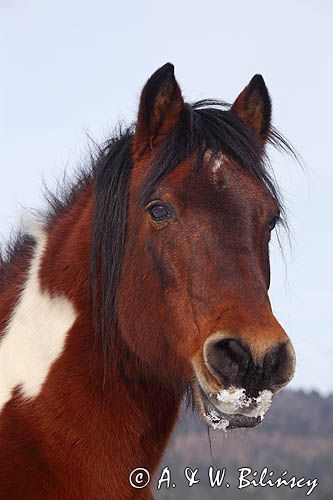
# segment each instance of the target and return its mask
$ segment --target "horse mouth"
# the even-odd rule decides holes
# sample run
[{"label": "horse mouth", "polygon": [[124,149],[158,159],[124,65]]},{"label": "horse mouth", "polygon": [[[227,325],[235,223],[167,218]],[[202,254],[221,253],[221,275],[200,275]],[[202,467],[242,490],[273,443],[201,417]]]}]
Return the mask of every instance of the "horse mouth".
[{"label": "horse mouth", "polygon": [[220,403],[222,398],[215,394],[207,395],[205,391],[199,386],[196,391],[198,404],[202,417],[211,428],[225,431],[240,428],[253,428],[263,421],[264,415],[270,406],[272,395],[271,391],[264,391],[256,398],[247,398],[244,394],[242,389],[234,389],[233,392],[224,390],[219,394],[228,393],[231,400],[234,394],[234,401],[243,401],[239,405],[232,403]]},{"label": "horse mouth", "polygon": [[215,429],[226,431],[238,428],[251,428],[256,426],[261,423],[262,419],[260,416],[254,417],[236,413],[232,414],[221,411],[211,400],[200,387],[201,402],[202,404],[201,413],[204,419],[208,425]]}]

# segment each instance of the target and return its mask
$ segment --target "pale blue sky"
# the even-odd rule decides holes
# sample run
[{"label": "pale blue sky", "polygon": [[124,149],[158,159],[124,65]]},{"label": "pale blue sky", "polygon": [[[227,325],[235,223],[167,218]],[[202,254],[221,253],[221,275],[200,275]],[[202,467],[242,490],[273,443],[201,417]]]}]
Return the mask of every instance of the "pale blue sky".
[{"label": "pale blue sky", "polygon": [[333,391],[332,294],[332,199],[333,181],[332,156],[333,77],[331,49],[332,45],[333,2],[329,0],[309,0],[269,2],[263,0],[239,1],[159,1],[63,0],[52,1],[22,0],[2,0],[0,4],[0,40],[1,62],[0,97],[0,235],[5,241],[11,228],[17,224],[22,207],[42,207],[41,183],[43,177],[51,186],[67,165],[69,171],[79,163],[87,148],[86,130],[98,140],[104,139],[119,119],[130,121],[134,119],[141,87],[152,72],[167,61],[174,62],[177,76],[187,100],[216,96],[231,102],[255,73],[263,74],[273,99],[274,124],[290,139],[305,160],[305,173],[293,162],[274,153],[273,166],[288,203],[293,239],[292,254],[286,246],[287,278],[281,256],[273,243],[271,297],[274,311],[294,342],[298,363],[294,387],[315,388],[325,392]]}]

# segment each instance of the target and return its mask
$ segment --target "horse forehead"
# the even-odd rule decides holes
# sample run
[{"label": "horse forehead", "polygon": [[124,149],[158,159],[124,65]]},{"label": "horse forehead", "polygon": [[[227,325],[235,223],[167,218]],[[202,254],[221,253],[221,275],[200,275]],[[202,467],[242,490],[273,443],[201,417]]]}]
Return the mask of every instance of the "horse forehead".
[{"label": "horse forehead", "polygon": [[210,184],[213,188],[217,196],[220,197],[222,202],[227,200],[236,206],[243,206],[264,216],[271,212],[272,213],[279,211],[278,203],[264,183],[258,179],[248,170],[236,162],[232,160],[225,154],[221,154],[212,159],[208,163],[208,176]]},{"label": "horse forehead", "polygon": [[222,198],[223,197],[234,198],[237,203],[248,202],[259,203],[264,205],[271,206],[272,211],[275,207],[275,202],[265,186],[261,183],[248,171],[223,153],[215,154],[208,149],[203,157],[203,164],[201,167],[200,173],[192,184],[192,175],[195,162],[195,158],[185,160],[167,175],[161,182],[159,187],[163,193],[169,193],[180,196],[184,193],[189,194],[188,187],[191,184],[191,192],[194,197],[197,190],[201,196]]},{"label": "horse forehead", "polygon": [[207,156],[207,174],[210,180],[218,189],[222,184],[226,187],[241,187],[244,192],[246,187],[249,192],[260,190],[264,187],[254,178],[252,174],[236,162],[231,159],[225,154],[219,154],[218,156],[212,157]]},{"label": "horse forehead", "polygon": [[[184,185],[185,186],[190,181],[197,159],[195,158],[188,158],[184,160],[179,164],[162,180],[161,185],[168,187]],[[227,155],[223,154],[215,155],[208,149],[203,156],[203,163],[201,166],[201,180],[205,181],[212,180],[211,176],[216,174],[216,181],[218,178],[218,174],[221,175],[223,168],[228,161]],[[194,184],[193,189],[196,188]]]}]

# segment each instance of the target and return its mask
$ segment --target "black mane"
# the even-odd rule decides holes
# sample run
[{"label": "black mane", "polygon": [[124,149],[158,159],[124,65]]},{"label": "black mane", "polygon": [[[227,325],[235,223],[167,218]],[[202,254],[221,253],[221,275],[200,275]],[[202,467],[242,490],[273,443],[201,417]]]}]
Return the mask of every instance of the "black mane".
[{"label": "black mane", "polygon": [[[91,273],[92,295],[94,307],[95,326],[105,355],[110,345],[110,332],[117,328],[116,307],[117,291],[119,283],[126,240],[128,199],[130,178],[132,167],[132,156],[131,151],[135,127],[131,126],[124,131],[120,131],[92,156],[88,167],[80,171],[70,185],[66,185],[55,195],[47,193],[49,208],[46,218],[46,223],[49,228],[57,217],[70,209],[84,187],[92,183],[95,202],[92,239],[91,244]],[[282,214],[285,213],[279,190],[271,174],[269,163],[266,155],[262,153],[262,146],[251,129],[229,110],[229,105],[220,101],[207,100],[185,105],[180,120],[161,148],[154,155],[149,176],[141,191],[140,205],[144,205],[152,192],[163,178],[176,168],[179,163],[190,157],[196,157],[193,179],[203,164],[205,151],[209,150],[215,155],[224,154],[248,171],[268,190],[276,201]],[[287,152],[296,158],[296,153],[282,135],[272,128],[268,137],[268,142],[278,149]],[[9,260],[0,256],[0,288]],[[15,254],[15,248],[10,253],[9,262]],[[17,245],[21,250],[23,245]]]}]

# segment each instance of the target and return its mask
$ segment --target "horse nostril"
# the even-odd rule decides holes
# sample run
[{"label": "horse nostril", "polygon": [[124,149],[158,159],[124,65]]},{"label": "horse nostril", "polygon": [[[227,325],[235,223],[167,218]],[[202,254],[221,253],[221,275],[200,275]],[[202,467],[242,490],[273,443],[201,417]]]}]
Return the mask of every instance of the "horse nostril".
[{"label": "horse nostril", "polygon": [[240,383],[247,369],[252,358],[249,350],[237,340],[233,339],[224,339],[209,345],[206,352],[206,360],[208,365],[213,373],[218,376],[223,383],[225,387],[232,385],[238,386]]},{"label": "horse nostril", "polygon": [[293,350],[289,341],[276,347],[266,354],[263,363],[263,369],[266,385],[273,388],[286,385],[291,379],[294,373],[295,359]]}]

